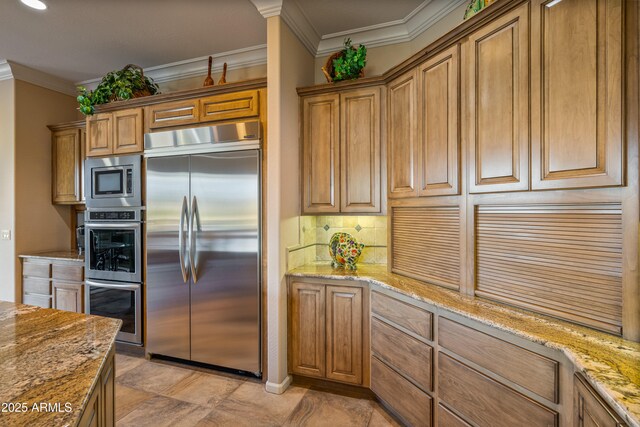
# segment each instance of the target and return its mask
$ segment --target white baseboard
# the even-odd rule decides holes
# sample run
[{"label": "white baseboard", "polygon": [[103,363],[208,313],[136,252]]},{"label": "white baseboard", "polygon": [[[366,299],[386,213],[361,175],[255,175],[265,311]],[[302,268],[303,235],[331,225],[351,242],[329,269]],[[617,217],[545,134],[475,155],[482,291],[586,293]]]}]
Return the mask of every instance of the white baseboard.
[{"label": "white baseboard", "polygon": [[280,394],[284,393],[291,383],[292,379],[292,377],[288,375],[281,383],[275,383],[267,381],[265,385],[265,388],[267,392],[275,394]]}]

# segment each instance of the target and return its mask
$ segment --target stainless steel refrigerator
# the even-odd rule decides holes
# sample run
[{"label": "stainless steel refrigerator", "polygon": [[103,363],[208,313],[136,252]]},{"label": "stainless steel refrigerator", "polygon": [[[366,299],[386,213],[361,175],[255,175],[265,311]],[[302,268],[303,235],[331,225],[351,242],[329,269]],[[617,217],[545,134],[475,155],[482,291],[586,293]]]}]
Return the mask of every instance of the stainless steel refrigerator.
[{"label": "stainless steel refrigerator", "polygon": [[147,224],[146,229],[146,297],[147,353],[167,356],[239,370],[261,376],[260,349],[260,181],[259,123],[254,122],[165,132],[145,135]]}]

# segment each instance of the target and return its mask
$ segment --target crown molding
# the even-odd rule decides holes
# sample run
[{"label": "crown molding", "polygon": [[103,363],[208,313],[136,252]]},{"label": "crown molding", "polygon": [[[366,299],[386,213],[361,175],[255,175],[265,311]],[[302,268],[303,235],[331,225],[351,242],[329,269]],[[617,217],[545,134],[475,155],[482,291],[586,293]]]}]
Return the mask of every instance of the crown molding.
[{"label": "crown molding", "polygon": [[280,15],[282,10],[283,4],[283,0],[250,0],[254,5],[257,9],[260,14],[265,18]]},{"label": "crown molding", "polygon": [[[157,83],[162,83],[196,76],[200,76],[207,73],[208,61],[208,55],[196,58],[172,63],[146,68],[144,70],[145,75],[151,78]],[[223,69],[223,65],[226,61],[229,70],[231,70],[265,64],[267,60],[267,49],[266,45],[259,45],[251,47],[211,55],[213,58],[213,63],[212,72],[221,72]],[[102,78],[97,78],[76,83],[76,85],[82,85],[93,91]]]},{"label": "crown molding", "polygon": [[13,78],[13,74],[10,66],[7,60],[3,59],[0,59],[0,81],[5,80],[11,79]]},{"label": "crown molding", "polygon": [[14,79],[23,81],[61,93],[74,96],[76,95],[76,89],[72,82],[53,76],[43,72],[14,62],[9,60],[0,60],[0,80]]},{"label": "crown molding", "polygon": [[346,37],[351,38],[356,44],[364,44],[368,47],[376,47],[398,43],[411,41],[456,8],[468,1],[466,0],[426,0],[403,19],[346,31],[324,35],[322,36],[315,54],[316,57],[325,56],[343,48],[343,42]]},{"label": "crown molding", "polygon": [[312,24],[307,15],[296,0],[288,0],[282,4],[283,6],[280,14],[284,22],[288,25],[312,56],[316,56],[318,46],[320,42],[321,38],[319,34]]}]

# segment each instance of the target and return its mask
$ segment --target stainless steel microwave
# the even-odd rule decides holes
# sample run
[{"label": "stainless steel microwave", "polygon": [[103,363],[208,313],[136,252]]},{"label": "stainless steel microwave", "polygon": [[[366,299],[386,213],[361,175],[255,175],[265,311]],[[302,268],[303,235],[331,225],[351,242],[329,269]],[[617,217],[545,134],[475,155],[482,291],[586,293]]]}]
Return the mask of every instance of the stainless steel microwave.
[{"label": "stainless steel microwave", "polygon": [[85,162],[85,175],[86,201],[87,208],[120,207],[141,207],[141,155],[131,155],[123,156],[99,158],[88,158]]}]

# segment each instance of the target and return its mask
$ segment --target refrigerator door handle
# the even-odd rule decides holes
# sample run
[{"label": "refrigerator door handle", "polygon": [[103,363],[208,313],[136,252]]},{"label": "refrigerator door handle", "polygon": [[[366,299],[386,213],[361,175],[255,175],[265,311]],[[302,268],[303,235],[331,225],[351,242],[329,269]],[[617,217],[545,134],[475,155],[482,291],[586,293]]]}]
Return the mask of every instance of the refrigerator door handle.
[{"label": "refrigerator door handle", "polygon": [[180,263],[181,271],[184,283],[187,283],[189,278],[189,272],[188,267],[186,264],[187,261],[185,257],[185,253],[186,247],[184,235],[184,228],[185,218],[189,218],[187,197],[184,195],[182,206],[180,218],[179,233],[179,251]]},{"label": "refrigerator door handle", "polygon": [[196,196],[194,195],[192,200],[189,237],[190,241],[189,246],[189,253],[191,273],[194,285],[198,279],[197,274],[197,234],[201,229],[200,219],[198,205]]}]

